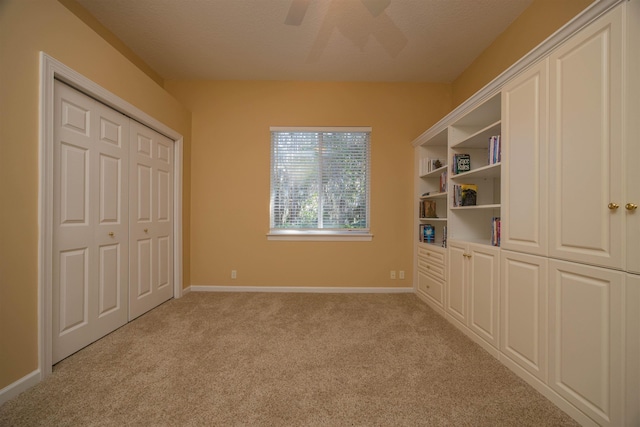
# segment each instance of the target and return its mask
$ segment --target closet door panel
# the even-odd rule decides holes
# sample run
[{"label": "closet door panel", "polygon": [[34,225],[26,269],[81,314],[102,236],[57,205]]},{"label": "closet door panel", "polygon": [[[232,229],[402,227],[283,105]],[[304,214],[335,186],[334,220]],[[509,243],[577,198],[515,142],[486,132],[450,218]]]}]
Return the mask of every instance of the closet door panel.
[{"label": "closet door panel", "polygon": [[127,322],[127,304],[125,290],[128,286],[128,199],[127,192],[128,168],[124,166],[128,161],[128,118],[62,83],[55,82],[53,169],[54,182],[53,207],[53,300],[52,355],[54,363],[60,360]]},{"label": "closet door panel", "polygon": [[138,249],[131,255],[131,285],[129,299],[130,319],[137,317],[165,301],[173,297],[173,177],[172,154],[173,142],[159,133],[132,121],[130,137],[132,142],[131,159],[131,171],[137,182],[132,183],[130,194],[130,205],[137,207],[132,210],[130,217],[130,246]]},{"label": "closet door panel", "polygon": [[622,231],[624,203],[622,196],[622,110],[622,9],[618,8],[579,33],[555,51],[550,58],[550,184],[550,242],[549,253],[552,257],[622,269]]},{"label": "closet door panel", "polygon": [[503,89],[502,98],[502,203],[501,248],[539,255],[547,255],[548,251],[547,235],[548,211],[548,167],[547,163],[548,153],[548,61],[544,60],[511,82]]},{"label": "closet door panel", "polygon": [[548,276],[547,269],[548,259],[542,257],[502,250],[501,255],[501,324],[502,328],[500,342],[501,350],[506,356],[543,382],[547,382],[547,303],[548,295],[547,288]]},{"label": "closet door panel", "polygon": [[624,309],[624,273],[617,271],[569,262],[549,260],[549,385],[559,394],[602,425],[620,426],[623,409],[624,348],[623,339]]}]

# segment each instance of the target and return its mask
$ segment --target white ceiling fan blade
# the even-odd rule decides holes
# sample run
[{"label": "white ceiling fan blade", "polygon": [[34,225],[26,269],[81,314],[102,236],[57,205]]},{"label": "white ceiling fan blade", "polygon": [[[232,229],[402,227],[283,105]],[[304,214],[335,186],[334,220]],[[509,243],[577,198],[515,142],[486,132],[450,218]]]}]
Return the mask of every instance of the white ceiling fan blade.
[{"label": "white ceiling fan blade", "polygon": [[365,7],[368,9],[372,16],[376,17],[382,13],[390,4],[392,0],[361,0]]},{"label": "white ceiling fan blade", "polygon": [[305,14],[311,0],[292,0],[287,16],[284,23],[287,25],[299,26],[304,18]]}]

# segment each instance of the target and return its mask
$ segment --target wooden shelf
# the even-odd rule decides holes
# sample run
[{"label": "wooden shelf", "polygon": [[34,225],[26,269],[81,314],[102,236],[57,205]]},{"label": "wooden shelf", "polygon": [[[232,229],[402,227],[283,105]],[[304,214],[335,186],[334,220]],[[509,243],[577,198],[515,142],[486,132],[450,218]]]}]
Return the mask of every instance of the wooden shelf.
[{"label": "wooden shelf", "polygon": [[442,199],[444,199],[447,197],[448,193],[447,192],[443,192],[441,193],[435,193],[420,197],[421,200]]},{"label": "wooden shelf", "polygon": [[501,176],[501,163],[496,163],[494,164],[488,165],[480,168],[474,169],[470,171],[457,174],[450,177],[452,180],[456,180],[464,178],[497,178]]},{"label": "wooden shelf", "polygon": [[456,149],[461,148],[488,148],[488,141],[491,136],[498,135],[501,133],[501,120],[499,120],[468,136],[460,141],[456,143],[451,145],[451,147]]},{"label": "wooden shelf", "polygon": [[448,165],[444,165],[439,168],[425,174],[421,175],[420,174],[420,178],[439,178],[442,172],[446,171],[448,167]]},{"label": "wooden shelf", "polygon": [[470,210],[491,209],[500,209],[501,205],[502,204],[487,204],[485,205],[463,206],[456,207],[452,207],[449,209],[459,211]]}]

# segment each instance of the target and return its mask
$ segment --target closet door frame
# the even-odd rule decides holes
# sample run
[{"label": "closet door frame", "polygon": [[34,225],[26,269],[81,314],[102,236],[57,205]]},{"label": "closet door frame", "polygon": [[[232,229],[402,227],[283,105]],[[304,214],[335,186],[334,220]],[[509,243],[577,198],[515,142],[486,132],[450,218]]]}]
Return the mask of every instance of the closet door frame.
[{"label": "closet door frame", "polygon": [[39,168],[39,227],[38,274],[38,373],[36,382],[45,379],[52,371],[52,313],[53,309],[52,286],[52,261],[53,251],[52,247],[53,225],[53,178],[54,80],[58,79],[160,133],[174,141],[173,214],[174,221],[173,228],[174,240],[173,244],[174,262],[173,268],[174,298],[179,298],[183,295],[182,266],[182,228],[183,136],[126,101],[113,94],[44,52],[40,52],[40,65]]}]

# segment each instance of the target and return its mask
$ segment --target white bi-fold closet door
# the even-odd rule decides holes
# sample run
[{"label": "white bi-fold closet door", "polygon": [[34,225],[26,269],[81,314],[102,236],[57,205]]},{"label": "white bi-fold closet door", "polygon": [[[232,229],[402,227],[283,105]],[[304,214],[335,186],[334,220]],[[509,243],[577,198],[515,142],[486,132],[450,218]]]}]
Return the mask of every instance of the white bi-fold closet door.
[{"label": "white bi-fold closet door", "polygon": [[173,189],[173,144],[171,140],[57,80],[54,92],[53,243],[53,289],[52,362],[57,362],[114,330],[173,296]]}]

